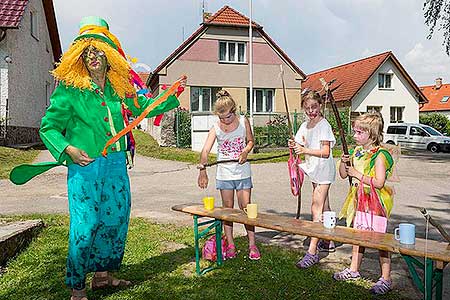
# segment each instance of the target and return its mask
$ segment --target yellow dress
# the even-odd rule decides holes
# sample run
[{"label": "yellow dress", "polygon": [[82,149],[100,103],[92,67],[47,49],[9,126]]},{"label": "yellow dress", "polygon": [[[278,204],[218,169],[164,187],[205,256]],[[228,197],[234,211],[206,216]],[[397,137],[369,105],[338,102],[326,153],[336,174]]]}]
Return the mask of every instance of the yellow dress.
[{"label": "yellow dress", "polygon": [[[354,168],[366,176],[375,177],[375,162],[377,157],[381,154],[386,168],[386,179],[390,176],[392,172],[394,161],[389,151],[381,147],[377,147],[369,151],[364,150],[362,146],[358,146],[352,151],[350,151],[350,155]],[[350,187],[342,208],[339,215],[339,219],[345,217],[347,226],[350,227],[356,213],[357,205],[357,196],[358,186],[354,182]],[[387,217],[388,219],[393,206],[393,189],[385,184],[381,189],[375,189],[380,200],[381,205],[385,211]],[[364,190],[367,195],[370,191],[370,186],[365,185]]]}]

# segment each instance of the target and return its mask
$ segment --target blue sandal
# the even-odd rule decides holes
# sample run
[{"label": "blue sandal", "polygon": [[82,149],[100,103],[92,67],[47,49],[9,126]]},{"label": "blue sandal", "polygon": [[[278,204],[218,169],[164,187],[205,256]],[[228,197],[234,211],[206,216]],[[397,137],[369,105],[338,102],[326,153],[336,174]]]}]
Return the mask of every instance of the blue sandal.
[{"label": "blue sandal", "polygon": [[320,258],[318,254],[311,254],[308,252],[307,252],[302,259],[297,262],[296,265],[299,268],[303,269],[308,268],[318,263]]}]

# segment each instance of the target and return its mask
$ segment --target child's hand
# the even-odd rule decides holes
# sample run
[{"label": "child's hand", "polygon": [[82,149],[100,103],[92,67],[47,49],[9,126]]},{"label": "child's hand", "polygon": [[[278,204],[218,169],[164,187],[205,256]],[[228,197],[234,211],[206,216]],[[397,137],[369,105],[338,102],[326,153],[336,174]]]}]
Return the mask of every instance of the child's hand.
[{"label": "child's hand", "polygon": [[341,158],[341,162],[342,162],[346,164],[348,164],[350,161],[350,156],[347,154],[342,154]]},{"label": "child's hand", "polygon": [[361,175],[359,171],[358,171],[352,166],[347,166],[346,164],[345,168],[348,175],[349,176],[357,178],[360,178]]},{"label": "child's hand", "polygon": [[242,164],[246,162],[247,160],[248,152],[244,150],[244,152],[243,150],[239,156],[239,164]]},{"label": "child's hand", "polygon": [[208,184],[208,178],[206,170],[201,170],[199,175],[198,178],[198,186],[203,189],[207,188]]},{"label": "child's hand", "polygon": [[288,145],[290,149],[293,149],[295,147],[296,143],[294,140],[290,139],[288,141]]}]

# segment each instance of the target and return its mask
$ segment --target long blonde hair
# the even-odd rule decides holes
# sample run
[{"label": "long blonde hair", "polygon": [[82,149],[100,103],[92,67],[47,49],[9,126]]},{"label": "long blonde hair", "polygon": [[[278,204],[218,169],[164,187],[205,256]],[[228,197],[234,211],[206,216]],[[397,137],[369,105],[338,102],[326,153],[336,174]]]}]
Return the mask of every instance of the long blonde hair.
[{"label": "long blonde hair", "polygon": [[70,48],[65,52],[57,66],[51,73],[56,79],[64,81],[66,85],[73,86],[82,89],[92,89],[90,74],[83,62],[81,56],[85,48],[86,48],[90,45],[104,52],[109,66],[107,72],[106,77],[111,83],[112,87],[117,94],[122,99],[135,93],[135,90],[133,86],[130,82],[131,77],[130,72],[130,67],[127,61],[121,56],[119,52],[106,43],[94,38],[87,38],[78,40],[71,44]]},{"label": "long blonde hair", "polygon": [[375,146],[379,146],[382,142],[383,138],[383,132],[384,122],[381,114],[377,112],[372,113],[365,113],[355,118],[353,122],[352,126],[360,128],[365,131],[369,133],[369,138]]},{"label": "long blonde hair", "polygon": [[229,112],[234,113],[236,112],[236,103],[229,93],[229,92],[223,89],[219,90],[216,94],[217,99],[214,108],[214,113],[217,114],[222,114],[229,110]]}]

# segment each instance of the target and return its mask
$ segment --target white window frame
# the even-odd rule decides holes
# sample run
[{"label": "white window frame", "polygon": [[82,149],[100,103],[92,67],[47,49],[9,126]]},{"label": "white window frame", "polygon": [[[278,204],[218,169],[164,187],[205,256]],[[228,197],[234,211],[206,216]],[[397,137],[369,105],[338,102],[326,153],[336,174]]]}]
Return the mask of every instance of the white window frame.
[{"label": "white window frame", "polygon": [[366,110],[368,113],[377,112],[381,113],[382,109],[382,106],[367,106],[367,109]]},{"label": "white window frame", "polygon": [[[190,96],[190,111],[193,112],[209,112],[213,111],[213,106],[215,102],[216,98],[215,93],[215,89],[219,90],[222,88],[212,87],[192,86],[194,87],[190,87],[191,91]],[[198,110],[193,110],[192,105],[192,95],[195,89],[199,89],[199,96],[198,102],[199,100]],[[203,90],[209,90],[210,97],[209,102],[210,110],[205,110],[203,107]]]},{"label": "white window frame", "polygon": [[30,11],[30,28],[31,34],[35,39],[39,41],[39,14],[35,11]]},{"label": "white window frame", "polygon": [[[219,41],[218,54],[218,58],[219,62],[224,63],[240,63],[244,64],[247,63],[247,51],[246,42],[241,42],[223,41]],[[226,46],[225,47],[225,60],[222,60],[220,56],[220,46],[223,42]],[[234,44],[234,60],[230,60],[229,57],[229,52],[230,44]],[[239,61],[239,45],[243,45],[244,49],[244,54],[243,61]]]},{"label": "white window frame", "polygon": [[[268,89],[264,89],[256,88],[258,89],[253,89],[253,99],[254,97],[253,113],[258,114],[262,114],[273,113],[275,110],[275,89],[267,88]],[[262,111],[256,111],[256,99],[257,91],[261,91],[263,95],[262,104]],[[271,111],[267,111],[267,97],[268,91],[272,91],[272,109]],[[247,100],[249,97],[249,89],[247,89]],[[249,111],[250,107],[247,107],[247,111]]]},{"label": "white window frame", "polygon": [[[383,90],[393,90],[393,74],[391,73],[379,73],[378,76],[378,89]],[[386,77],[390,77],[390,85],[388,88],[386,85]],[[383,82],[381,84],[380,80],[380,76],[384,77],[383,78]]]},{"label": "white window frame", "polygon": [[[405,107],[403,106],[391,106],[390,109],[390,123],[404,123],[404,111]],[[400,109],[401,116],[401,120],[399,120],[399,111]],[[394,111],[394,118],[392,118],[393,116],[393,109]]]}]

